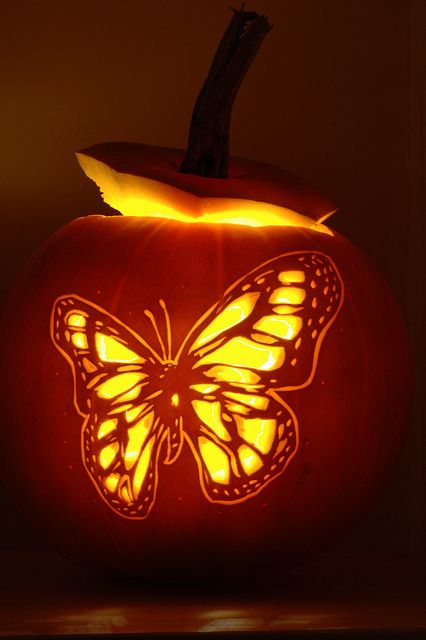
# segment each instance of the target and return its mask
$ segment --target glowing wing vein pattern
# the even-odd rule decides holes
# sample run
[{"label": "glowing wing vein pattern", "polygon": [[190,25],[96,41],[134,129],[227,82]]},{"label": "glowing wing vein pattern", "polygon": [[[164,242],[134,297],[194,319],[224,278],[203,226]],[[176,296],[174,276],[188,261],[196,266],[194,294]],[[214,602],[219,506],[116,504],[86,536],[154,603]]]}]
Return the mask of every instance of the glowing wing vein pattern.
[{"label": "glowing wing vein pattern", "polygon": [[[120,515],[130,518],[146,518],[154,504],[158,482],[159,460],[171,465],[179,456],[185,440],[189,446],[197,465],[201,489],[206,499],[214,503],[235,504],[256,495],[284,470],[298,450],[298,419],[282,395],[309,385],[314,377],[322,341],[338,314],[344,299],[343,284],[337,268],[329,257],[319,252],[305,251],[284,254],[262,264],[233,284],[220,301],[205,313],[190,331],[174,359],[161,358],[149,344],[119,320],[100,307],[76,295],[62,296],[55,301],[51,321],[51,336],[55,345],[70,364],[74,379],[74,400],[77,411],[84,417],[82,432],[82,455],[87,472],[106,503]],[[174,384],[168,386],[163,382],[171,372],[175,372]]]}]

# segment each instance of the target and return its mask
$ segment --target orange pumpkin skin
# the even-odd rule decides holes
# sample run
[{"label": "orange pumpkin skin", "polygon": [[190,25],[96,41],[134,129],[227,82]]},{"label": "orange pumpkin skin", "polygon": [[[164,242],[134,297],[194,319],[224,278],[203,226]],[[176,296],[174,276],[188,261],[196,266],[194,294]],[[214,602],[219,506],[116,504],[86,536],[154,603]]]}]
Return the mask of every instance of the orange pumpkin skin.
[{"label": "orange pumpkin skin", "polygon": [[[201,577],[220,581],[225,576],[264,575],[304,559],[328,544],[363,516],[378,497],[396,463],[406,427],[409,380],[405,331],[391,294],[373,266],[344,237],[295,228],[249,228],[231,225],[190,224],[140,218],[90,216],[76,220],[59,231],[39,250],[26,269],[9,308],[9,350],[5,383],[9,445],[23,492],[22,507],[57,548],[77,562],[100,571],[137,575],[147,579]],[[222,297],[226,289],[256,267],[285,253],[318,252],[327,255],[338,268],[344,288],[344,299],[339,312],[323,339],[314,377],[306,387],[280,393],[298,419],[298,449],[282,473],[257,494],[238,504],[219,504],[208,501],[202,491],[194,455],[186,441],[176,462],[158,465],[158,491],[149,516],[135,521],[116,514],[100,496],[82,464],[81,435],[83,418],[75,411],[71,367],[52,342],[49,326],[52,307],[57,298],[70,293],[90,301],[114,315],[151,345],[159,344],[144,310],[159,311],[158,300],[164,300],[170,313],[173,350],[177,350],[197,320]]]}]

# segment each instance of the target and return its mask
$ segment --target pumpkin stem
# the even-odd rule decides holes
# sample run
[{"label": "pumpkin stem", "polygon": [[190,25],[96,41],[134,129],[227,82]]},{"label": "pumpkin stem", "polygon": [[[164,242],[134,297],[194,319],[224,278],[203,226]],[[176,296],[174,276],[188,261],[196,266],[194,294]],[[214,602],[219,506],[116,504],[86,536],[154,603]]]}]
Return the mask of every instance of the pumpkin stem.
[{"label": "pumpkin stem", "polygon": [[265,16],[244,10],[244,3],[240,10],[231,9],[234,13],[229,25],[219,44],[206,80],[203,85],[195,104],[190,125],[187,153],[180,167],[180,172],[215,178],[228,178],[229,138],[229,130],[233,103],[240,85],[256,55],[265,36],[272,27]]}]

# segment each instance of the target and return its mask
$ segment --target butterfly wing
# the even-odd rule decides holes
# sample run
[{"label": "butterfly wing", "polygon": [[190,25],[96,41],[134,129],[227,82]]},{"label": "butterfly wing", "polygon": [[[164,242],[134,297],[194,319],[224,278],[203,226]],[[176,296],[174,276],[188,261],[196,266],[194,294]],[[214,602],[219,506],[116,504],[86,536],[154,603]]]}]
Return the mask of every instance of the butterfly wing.
[{"label": "butterfly wing", "polygon": [[145,518],[154,503],[157,485],[157,465],[162,444],[167,436],[167,431],[154,412],[150,382],[160,359],[149,345],[116,318],[98,306],[76,295],[58,297],[53,307],[51,319],[51,336],[54,344],[70,364],[74,380],[74,400],[77,411],[84,417],[82,432],[82,456],[87,471],[100,494],[107,504],[121,515],[133,518]]},{"label": "butterfly wing", "polygon": [[256,493],[283,471],[297,450],[298,440],[298,423],[293,411],[277,392],[298,389],[309,385],[314,376],[321,345],[327,331],[336,318],[343,302],[343,285],[337,268],[330,258],[320,252],[297,252],[282,255],[261,265],[249,273],[227,290],[222,300],[203,317],[191,337],[192,342],[187,352],[195,382],[191,385],[193,414],[185,434],[197,460],[202,488],[209,501],[230,503],[243,500]]}]

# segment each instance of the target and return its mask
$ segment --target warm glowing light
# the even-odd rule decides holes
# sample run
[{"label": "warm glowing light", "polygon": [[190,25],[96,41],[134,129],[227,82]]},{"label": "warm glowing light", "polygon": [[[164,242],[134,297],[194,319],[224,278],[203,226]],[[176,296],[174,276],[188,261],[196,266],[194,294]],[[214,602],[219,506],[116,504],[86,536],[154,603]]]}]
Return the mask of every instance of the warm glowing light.
[{"label": "warm glowing light", "polygon": [[252,475],[258,471],[263,465],[263,463],[259,455],[250,447],[246,445],[241,445],[238,449],[238,454],[242,465],[245,472],[248,476]]},{"label": "warm glowing light", "polygon": [[143,374],[135,372],[125,373],[119,374],[108,379],[97,387],[96,391],[99,397],[108,399],[117,397],[127,391],[128,393],[133,394],[133,387],[144,378],[147,376]]},{"label": "warm glowing light", "polygon": [[273,312],[280,315],[295,314],[293,313],[299,312],[304,308],[302,307],[296,307],[292,305],[280,305],[272,307]]},{"label": "warm glowing light", "polygon": [[129,424],[131,422],[139,416],[147,406],[146,404],[142,404],[125,411],[125,414],[126,420]]},{"label": "warm glowing light", "polygon": [[234,224],[254,227],[277,226],[307,228],[322,233],[333,235],[331,230],[324,225],[292,210],[267,203],[235,198],[202,198],[172,186],[149,178],[118,172],[102,162],[82,153],[77,153],[77,158],[83,170],[99,187],[105,202],[126,216],[170,219],[187,223]]},{"label": "warm glowing light", "polygon": [[118,442],[115,442],[103,448],[100,453],[99,458],[100,465],[106,470],[111,465],[117,454],[119,450],[119,446]]},{"label": "warm glowing light", "polygon": [[297,305],[302,303],[306,297],[306,293],[304,289],[297,287],[286,286],[281,288],[275,289],[270,296],[269,301],[272,304],[290,304]]},{"label": "warm glowing light", "polygon": [[260,292],[251,292],[243,295],[235,300],[223,309],[217,317],[201,332],[191,349],[192,351],[210,341],[220,334],[222,334],[239,323],[250,315],[260,295]]},{"label": "warm glowing light", "polygon": [[128,428],[127,433],[128,441],[124,456],[126,471],[132,468],[140,454],[143,445],[151,430],[153,419],[153,413],[151,412],[138,422],[132,427]]},{"label": "warm glowing light", "polygon": [[269,402],[268,398],[264,396],[254,395],[250,395],[243,393],[238,393],[225,391],[223,394],[225,397],[229,398],[234,401],[254,408],[260,410],[266,410],[268,406]]},{"label": "warm glowing light", "polygon": [[[280,391],[290,392],[309,385],[314,377],[322,341],[343,303],[343,286],[332,260],[318,252],[301,251],[278,256],[261,264],[235,281],[213,305],[191,326],[178,347],[172,350],[172,329],[165,301],[159,300],[163,322],[157,323],[158,310],[142,309],[153,327],[139,337],[134,330],[94,303],[72,294],[61,296],[54,303],[51,318],[51,339],[72,367],[75,406],[84,419],[81,435],[81,449],[85,467],[101,496],[115,512],[128,518],[143,519],[147,517],[156,500],[156,489],[162,463],[171,464],[179,457],[184,441],[188,444],[198,467],[200,487],[207,500],[217,504],[232,505],[256,495],[286,468],[298,447],[298,419]],[[176,377],[176,388],[171,387],[169,369]],[[146,341],[156,339],[158,352]]]},{"label": "warm glowing light", "polygon": [[140,363],[146,362],[145,360],[122,344],[122,343],[110,336],[97,332],[95,335],[95,345],[98,353],[101,360],[105,362]]},{"label": "warm glowing light", "polygon": [[105,487],[112,493],[116,491],[120,477],[121,476],[117,473],[113,473],[105,477],[104,482]]},{"label": "warm glowing light", "polygon": [[217,365],[205,371],[205,375],[213,378],[217,381],[230,382],[235,382],[241,384],[253,385],[258,383],[261,379],[259,375],[249,369],[241,369],[236,367]]},{"label": "warm glowing light", "polygon": [[138,496],[145,479],[151,458],[152,450],[155,439],[154,435],[147,444],[141,456],[134,473],[133,484],[133,492],[135,496]]},{"label": "warm glowing light", "polygon": [[221,388],[219,387],[221,386],[214,384],[207,384],[201,383],[203,384],[199,384],[191,385],[190,388],[191,389],[201,394],[206,395],[207,395]]},{"label": "warm glowing light", "polygon": [[240,336],[231,339],[222,346],[199,360],[195,367],[218,363],[230,366],[254,368],[260,370],[273,370],[279,368],[284,361],[285,355],[284,347],[278,347],[261,345],[244,337]]},{"label": "warm glowing light", "polygon": [[87,349],[88,347],[87,337],[85,333],[78,332],[74,332],[71,336],[71,340],[74,346],[80,349]]},{"label": "warm glowing light", "polygon": [[117,419],[112,419],[102,422],[101,424],[98,431],[98,439],[100,439],[112,432],[112,431],[116,429],[117,423]]},{"label": "warm glowing light", "polygon": [[300,331],[303,324],[302,317],[291,315],[286,315],[285,317],[267,316],[262,317],[254,326],[255,329],[259,330],[285,340],[292,340]]},{"label": "warm glowing light", "polygon": [[71,313],[66,317],[66,322],[69,328],[81,328],[86,326],[86,317],[83,315],[79,313]]},{"label": "warm glowing light", "polygon": [[200,436],[198,440],[201,455],[213,481],[220,484],[229,484],[230,478],[230,467],[228,457],[222,449],[211,441],[203,436]]},{"label": "warm glowing light", "polygon": [[300,270],[284,271],[279,273],[278,278],[281,283],[284,284],[301,283],[305,281],[305,272]]},{"label": "warm glowing light", "polygon": [[235,419],[239,435],[249,444],[255,446],[257,450],[266,455],[271,449],[275,437],[277,421],[275,419],[243,418],[239,416],[235,416]]},{"label": "warm glowing light", "polygon": [[192,406],[203,424],[207,425],[221,440],[230,441],[231,437],[223,423],[221,417],[221,404],[218,402],[209,402],[201,400],[192,400]]}]

